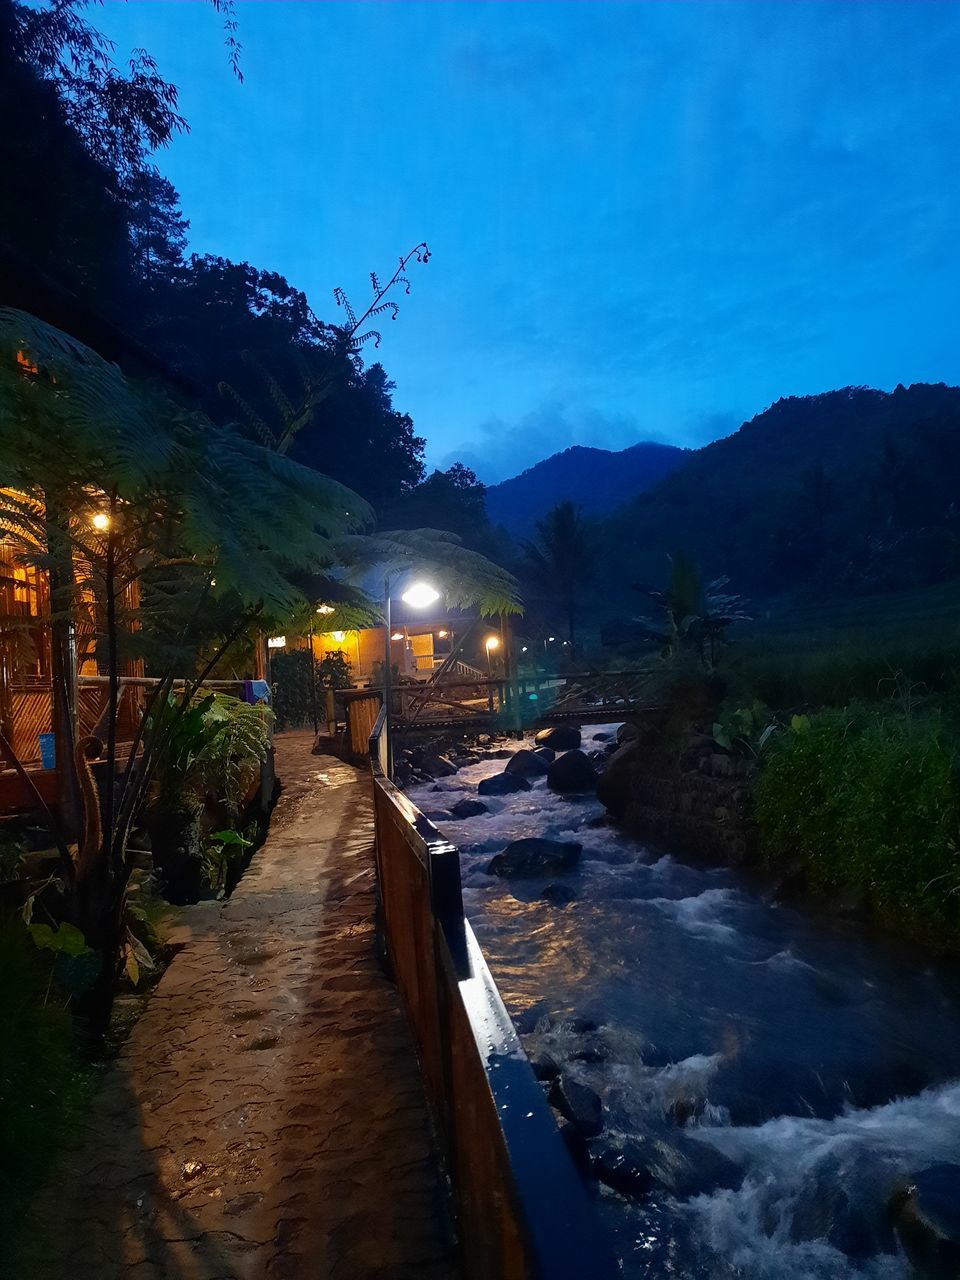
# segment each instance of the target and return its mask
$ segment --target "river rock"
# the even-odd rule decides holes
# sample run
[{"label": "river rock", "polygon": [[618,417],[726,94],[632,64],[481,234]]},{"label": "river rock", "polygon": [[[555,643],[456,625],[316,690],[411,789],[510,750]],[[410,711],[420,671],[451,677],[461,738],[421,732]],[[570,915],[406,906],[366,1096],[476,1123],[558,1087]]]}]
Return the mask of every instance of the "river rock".
[{"label": "river rock", "polygon": [[562,724],[539,731],[535,737],[535,745],[548,747],[556,751],[565,751],[579,748],[581,744],[581,733],[579,727],[572,725]]},{"label": "river rock", "polygon": [[549,1021],[549,1009],[545,1000],[540,999],[534,1002],[513,1016],[512,1020],[517,1031],[520,1035],[527,1035],[536,1030],[539,1024],[545,1020]]},{"label": "river rock", "polygon": [[590,1154],[586,1139],[581,1131],[564,1115],[553,1106],[552,1113],[559,1132],[574,1165],[582,1175],[586,1176],[590,1170]]},{"label": "river rock", "polygon": [[687,1198],[717,1189],[737,1189],[742,1182],[743,1173],[737,1165],[708,1144],[679,1134],[668,1140],[662,1137],[646,1136],[603,1145],[595,1150],[595,1163],[602,1161],[602,1169],[611,1170],[622,1186],[647,1189],[656,1186],[680,1198]]},{"label": "river rock", "polygon": [[488,808],[480,800],[466,798],[459,801],[451,807],[450,813],[454,818],[461,819],[465,819],[480,815],[489,812]]},{"label": "river rock", "polygon": [[516,878],[560,873],[571,869],[579,859],[582,847],[579,843],[555,841],[539,837],[527,837],[512,842],[487,865],[487,873],[504,878]]},{"label": "river rock", "polygon": [[944,1163],[933,1165],[911,1176],[906,1184],[890,1201],[897,1233],[912,1265],[924,1280],[955,1280],[960,1274],[960,1165]]},{"label": "river rock", "polygon": [[536,747],[532,753],[548,765],[556,758],[556,751],[549,747]]},{"label": "river rock", "polygon": [[573,1015],[569,1017],[562,1019],[562,1026],[568,1032],[579,1035],[586,1034],[597,1030],[597,1024],[595,1020],[587,1016],[581,1015]]},{"label": "river rock", "polygon": [[528,780],[515,774],[503,772],[480,781],[477,788],[478,795],[488,795],[499,796],[532,789]]},{"label": "river rock", "polygon": [[434,752],[414,750],[411,756],[411,763],[414,769],[429,778],[436,779],[455,775],[458,771],[457,767],[449,757]]},{"label": "river rock", "polygon": [[521,750],[513,755],[505,767],[505,772],[511,774],[528,779],[546,775],[550,764],[543,760],[533,750]]},{"label": "river rock", "polygon": [[559,756],[549,767],[547,774],[547,784],[550,789],[562,793],[591,791],[595,789],[597,781],[597,775],[595,767],[586,754],[579,750],[570,750]]},{"label": "river rock", "polygon": [[549,1053],[541,1052],[530,1058],[530,1064],[537,1081],[553,1081],[560,1075],[561,1069],[559,1065]]},{"label": "river rock", "polygon": [[598,742],[609,742],[614,736],[612,732],[606,731],[608,732],[598,732],[593,735],[593,741]]},{"label": "river rock", "polygon": [[607,1061],[609,1055],[606,1046],[597,1040],[579,1046],[569,1054],[570,1061],[591,1064],[597,1064]]},{"label": "river rock", "polygon": [[628,721],[620,725],[616,732],[616,739],[617,743],[622,745],[629,742],[633,742],[638,740],[640,736],[640,729],[637,723]]},{"label": "river rock", "polygon": [[621,1144],[610,1143],[604,1144],[594,1151],[591,1161],[591,1170],[600,1182],[622,1195],[632,1198],[642,1198],[653,1188],[653,1180],[645,1158],[645,1149],[639,1144],[628,1140]]},{"label": "river rock", "polygon": [[566,885],[558,883],[549,883],[540,894],[540,898],[556,905],[567,905],[578,897],[573,889]]},{"label": "river rock", "polygon": [[867,1161],[863,1168],[844,1167],[836,1156],[832,1154],[818,1162],[807,1179],[794,1205],[790,1226],[790,1239],[795,1242],[826,1240],[830,1245],[851,1258],[864,1259],[880,1253],[895,1252],[895,1244],[888,1214],[884,1212],[883,1183],[889,1180],[889,1170],[875,1161]]},{"label": "river rock", "polygon": [[561,1075],[554,1083],[550,1093],[550,1101],[577,1129],[585,1138],[593,1137],[599,1134],[603,1127],[603,1109],[601,1099],[593,1090],[565,1075]]}]

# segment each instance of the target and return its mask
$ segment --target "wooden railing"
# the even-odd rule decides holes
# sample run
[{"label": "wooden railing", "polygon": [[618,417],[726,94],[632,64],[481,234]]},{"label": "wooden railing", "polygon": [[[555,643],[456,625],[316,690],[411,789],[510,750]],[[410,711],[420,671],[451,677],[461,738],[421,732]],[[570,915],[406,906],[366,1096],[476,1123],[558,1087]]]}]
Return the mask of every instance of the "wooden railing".
[{"label": "wooden railing", "polygon": [[586,1191],[572,1163],[463,910],[458,851],[384,774],[383,713],[369,739],[374,791],[380,927],[385,949],[414,1034],[425,1088],[441,1134],[454,1192],[464,1278],[471,1280],[611,1280],[619,1273]]},{"label": "wooden railing", "polygon": [[498,725],[504,729],[580,720],[605,721],[621,719],[640,710],[655,710],[649,695],[649,677],[643,672],[602,672],[594,673],[526,675],[509,680],[497,676],[398,686],[394,693],[394,715],[397,726],[464,725],[468,723]]}]

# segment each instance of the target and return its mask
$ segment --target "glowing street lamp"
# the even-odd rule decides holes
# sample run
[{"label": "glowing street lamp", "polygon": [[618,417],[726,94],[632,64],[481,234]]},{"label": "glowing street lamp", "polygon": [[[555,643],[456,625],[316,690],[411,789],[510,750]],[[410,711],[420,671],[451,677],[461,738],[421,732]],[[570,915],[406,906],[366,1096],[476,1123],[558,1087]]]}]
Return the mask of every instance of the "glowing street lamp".
[{"label": "glowing street lamp", "polygon": [[94,529],[100,532],[105,532],[109,529],[111,522],[109,514],[105,512],[98,512],[92,516],[91,523]]},{"label": "glowing street lamp", "polygon": [[492,634],[485,639],[484,645],[486,652],[488,671],[488,675],[492,677],[492,653],[498,649],[500,645],[500,638]]},{"label": "glowing street lamp", "polygon": [[323,603],[316,608],[316,613],[324,616],[333,614],[335,612],[335,608],[329,604]]},{"label": "glowing street lamp", "polygon": [[437,601],[440,597],[440,593],[426,582],[417,582],[401,595],[401,599],[411,607],[420,608],[427,607]]},{"label": "glowing street lamp", "polygon": [[[391,641],[396,638],[403,638],[403,632],[393,633],[391,617],[390,573],[384,578],[384,600],[383,607],[385,627],[384,679],[383,702],[385,715],[384,730],[386,737],[386,771],[388,779],[392,780],[394,760],[393,746],[391,696],[392,668]],[[424,581],[415,581],[400,597],[405,603],[414,608],[426,608],[440,599],[440,592]]]}]

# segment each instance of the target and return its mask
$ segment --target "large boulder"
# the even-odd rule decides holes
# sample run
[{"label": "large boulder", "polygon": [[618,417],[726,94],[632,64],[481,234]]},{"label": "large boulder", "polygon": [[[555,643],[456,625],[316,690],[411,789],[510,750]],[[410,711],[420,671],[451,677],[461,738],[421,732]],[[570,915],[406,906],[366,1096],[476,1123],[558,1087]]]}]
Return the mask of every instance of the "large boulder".
[{"label": "large boulder", "polygon": [[584,752],[574,749],[565,752],[549,765],[547,773],[547,784],[550,789],[562,793],[591,791],[595,789],[597,781],[597,774],[594,764]]},{"label": "large boulder", "polygon": [[562,1074],[552,1085],[549,1098],[553,1106],[572,1123],[579,1132],[586,1138],[594,1137],[600,1133],[603,1127],[603,1109],[601,1099],[592,1089]]},{"label": "large boulder", "polygon": [[520,878],[543,875],[551,875],[569,870],[577,864],[583,847],[577,842],[562,842],[536,837],[529,837],[513,841],[487,865],[487,873],[504,878]]},{"label": "large boulder", "polygon": [[457,819],[465,819],[480,815],[489,812],[488,808],[481,801],[473,799],[465,798],[453,805],[450,810],[451,816]]},{"label": "large boulder", "polygon": [[618,820],[623,818],[631,796],[633,769],[637,756],[635,743],[628,742],[617,749],[609,758],[596,784],[597,797],[608,811]]},{"label": "large boulder", "polygon": [[794,1204],[790,1226],[790,1239],[795,1242],[823,1240],[848,1257],[862,1259],[881,1253],[896,1252],[889,1216],[886,1212],[882,1190],[885,1179],[889,1183],[889,1170],[871,1160],[862,1168],[845,1166],[834,1153],[818,1162],[808,1176]]},{"label": "large boulder", "polygon": [[449,757],[429,750],[412,750],[410,758],[410,762],[415,769],[429,778],[435,779],[452,776],[458,772],[458,768]]},{"label": "large boulder", "polygon": [[605,1143],[594,1153],[591,1163],[592,1171],[599,1181],[627,1198],[642,1198],[653,1188],[653,1179],[645,1161],[642,1147],[638,1153],[633,1150],[633,1145],[629,1141],[621,1144]]},{"label": "large boulder", "polygon": [[616,735],[616,740],[618,744],[622,745],[626,743],[638,741],[640,737],[640,728],[638,724],[634,722],[629,721],[622,724],[617,728]]},{"label": "large boulder", "polygon": [[556,757],[557,752],[553,749],[549,747],[535,747],[533,754],[540,759],[547,765],[553,762]]},{"label": "large boulder", "polygon": [[541,758],[532,750],[522,750],[513,755],[505,767],[505,772],[529,779],[531,778],[545,776],[548,770],[548,763]]},{"label": "large boulder", "polygon": [[606,1142],[595,1148],[593,1166],[599,1179],[622,1194],[634,1196],[643,1195],[655,1186],[679,1198],[687,1198],[720,1188],[735,1189],[742,1183],[743,1173],[736,1164],[707,1144],[678,1135],[671,1139],[649,1136]]},{"label": "large boulder", "polygon": [[529,781],[514,773],[503,772],[480,781],[477,788],[478,794],[483,795],[500,796],[531,789]]},{"label": "large boulder", "polygon": [[564,724],[540,730],[535,737],[536,746],[548,747],[556,751],[564,751],[579,748],[581,744],[581,734],[578,726]]},{"label": "large boulder", "polygon": [[897,1233],[909,1259],[919,1276],[927,1280],[955,1280],[960,1274],[960,1164],[943,1163],[933,1165],[911,1176],[906,1186],[894,1195],[891,1205]]}]

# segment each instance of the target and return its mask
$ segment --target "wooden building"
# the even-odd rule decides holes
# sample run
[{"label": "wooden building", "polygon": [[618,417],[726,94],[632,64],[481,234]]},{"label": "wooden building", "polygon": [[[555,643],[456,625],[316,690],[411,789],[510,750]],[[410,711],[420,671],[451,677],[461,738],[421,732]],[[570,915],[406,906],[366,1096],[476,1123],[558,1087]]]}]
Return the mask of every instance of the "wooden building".
[{"label": "wooden building", "polygon": [[[427,680],[449,659],[457,641],[466,630],[474,625],[475,619],[444,616],[433,619],[402,620],[392,625],[390,642],[392,666],[403,677]],[[356,688],[380,683],[385,653],[385,628],[380,626],[355,630],[318,632],[313,635],[313,653],[318,660],[339,652],[350,665],[351,682]],[[456,674],[466,678],[481,678],[484,672],[469,659],[459,657],[455,660]]]},{"label": "wooden building", "polygon": [[[11,754],[23,766],[47,803],[58,802],[58,765],[66,746],[55,722],[49,575],[25,560],[22,545],[0,536],[0,757],[0,815],[36,806],[36,798],[15,767]],[[67,693],[77,738],[91,734],[100,723],[107,705],[107,683],[96,653],[97,620],[95,600],[87,587],[77,587],[70,645],[74,656]],[[131,658],[121,668],[121,695],[118,708],[117,740],[131,742],[142,711],[143,687],[135,682],[143,677],[143,663]],[[124,610],[136,608],[136,583],[125,588]],[[77,581],[83,582],[84,574],[78,565]]]}]

